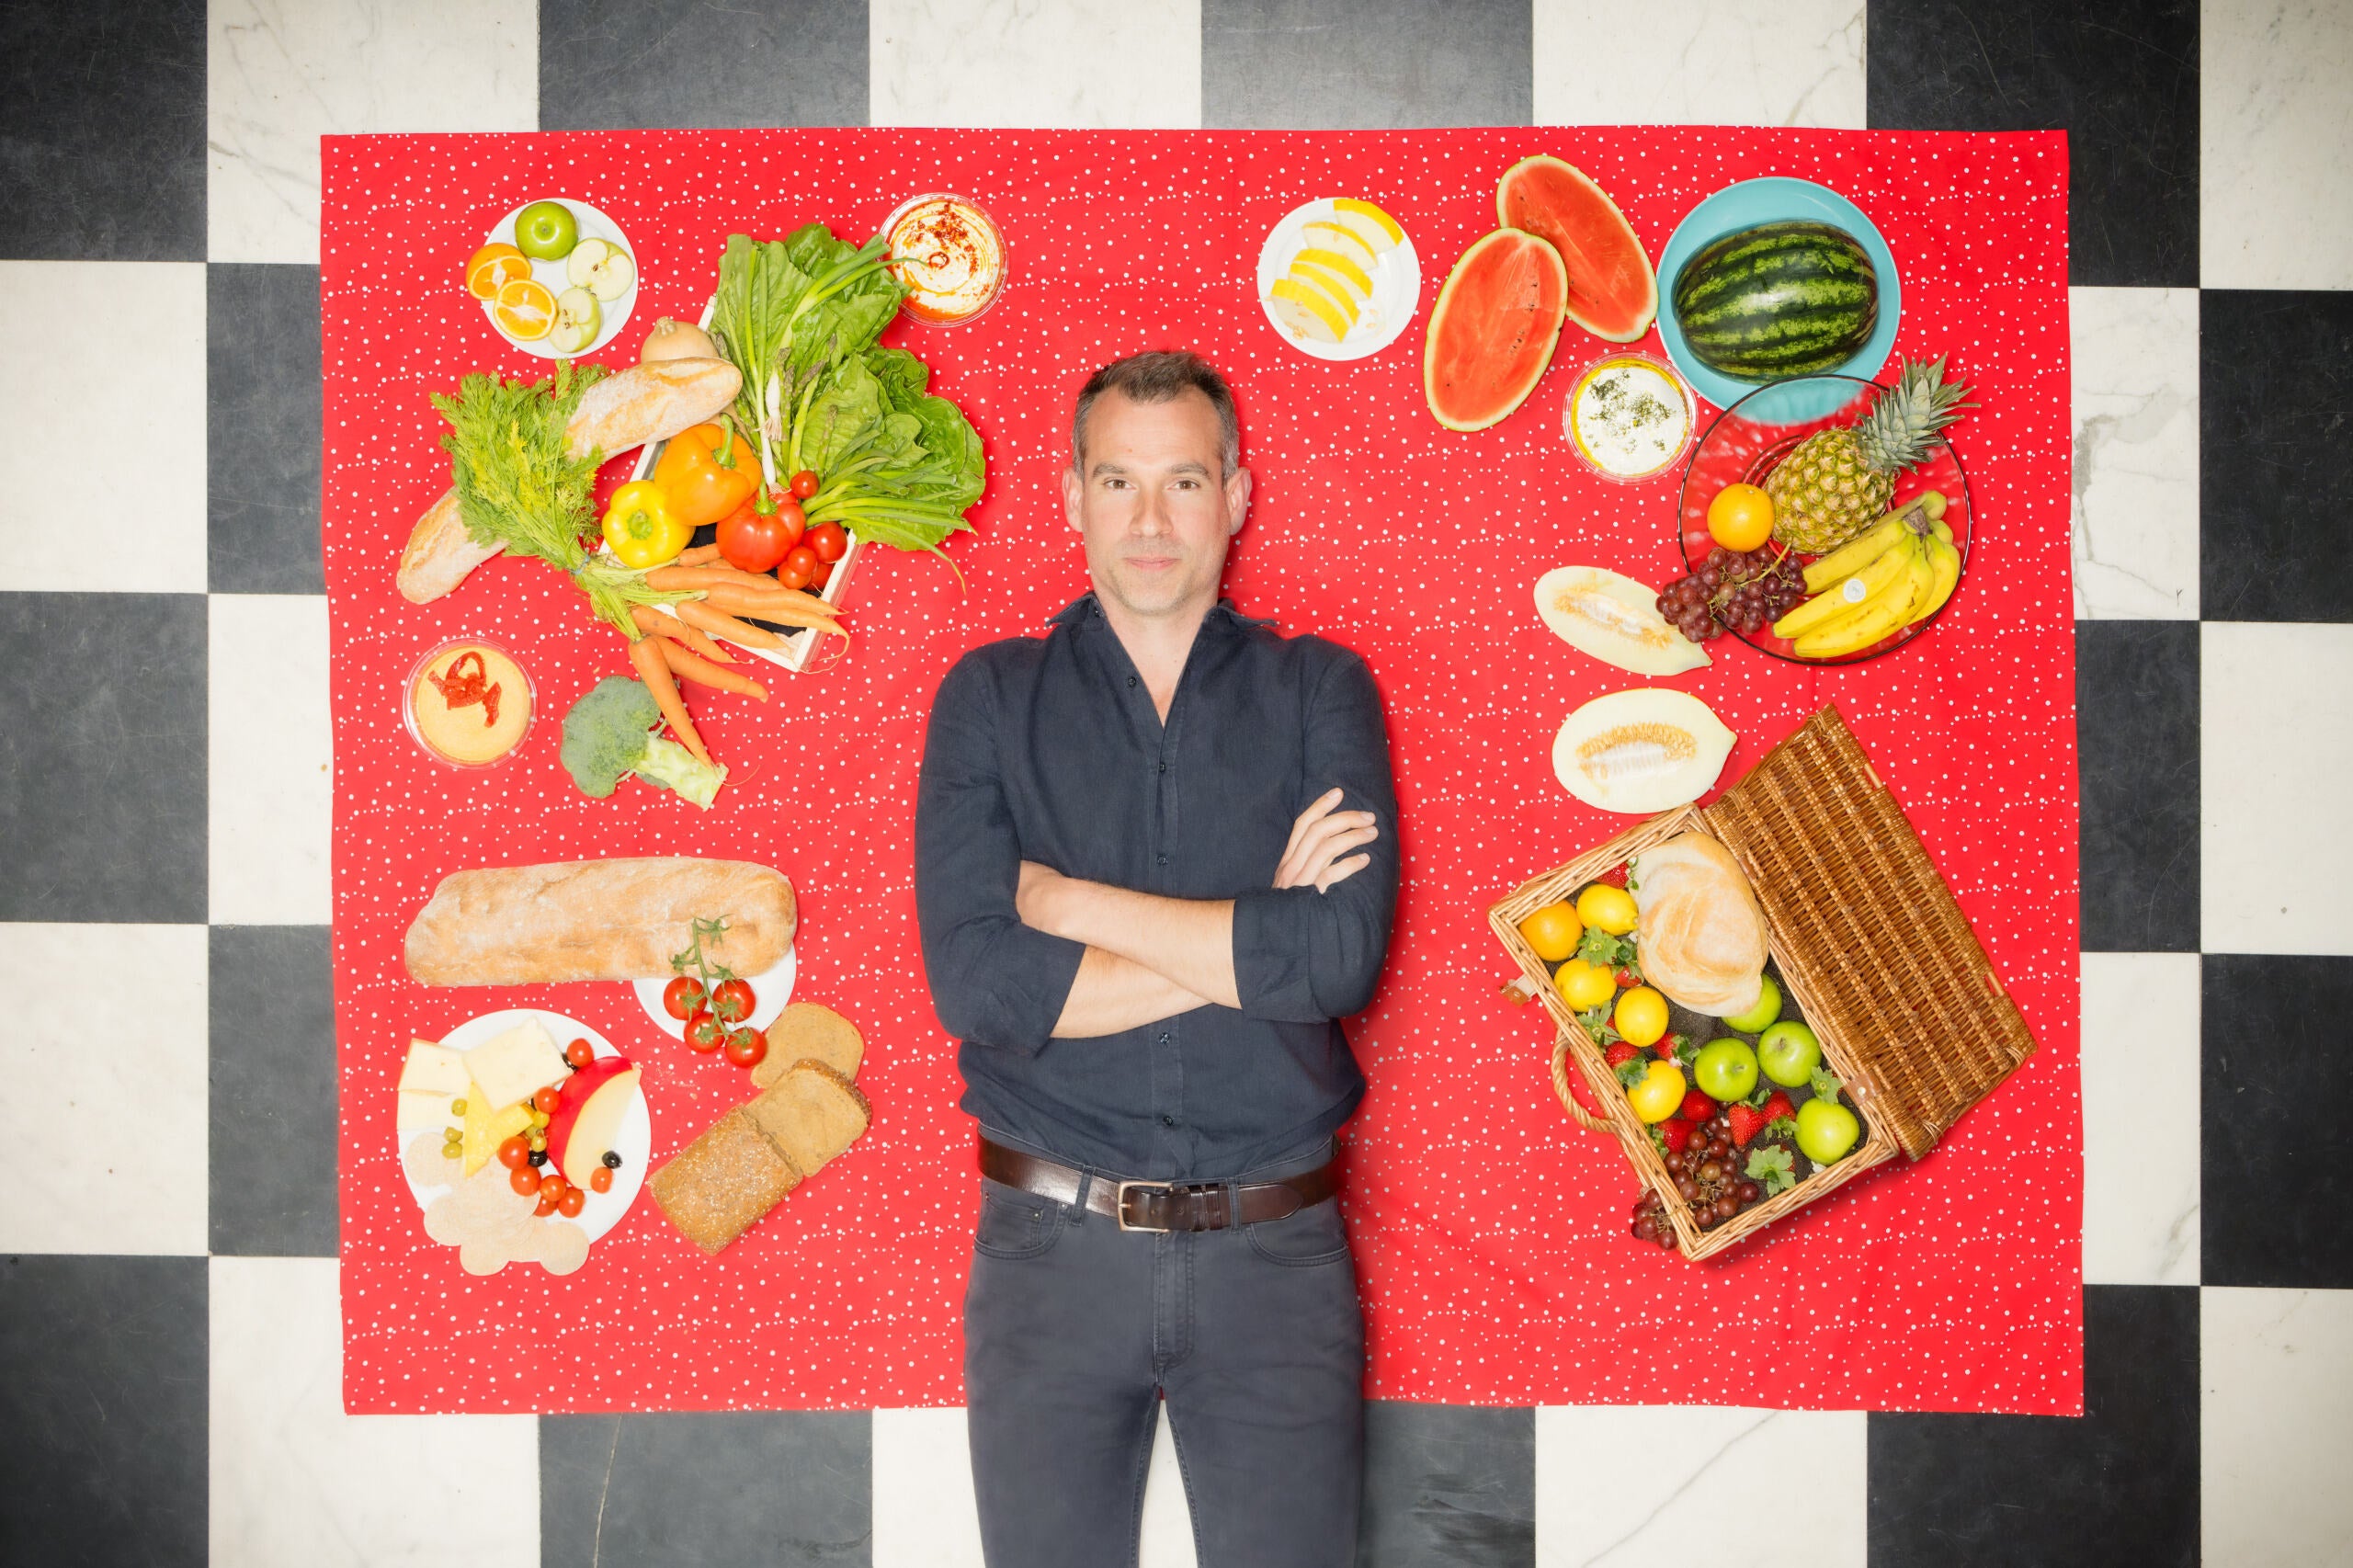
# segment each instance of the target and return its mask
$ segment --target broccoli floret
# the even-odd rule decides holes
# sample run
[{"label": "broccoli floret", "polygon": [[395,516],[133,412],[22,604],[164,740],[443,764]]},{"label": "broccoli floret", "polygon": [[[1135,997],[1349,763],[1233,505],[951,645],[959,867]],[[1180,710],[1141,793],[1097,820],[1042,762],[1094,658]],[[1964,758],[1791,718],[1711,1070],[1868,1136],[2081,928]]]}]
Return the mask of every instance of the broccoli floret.
[{"label": "broccoli floret", "polygon": [[610,797],[622,776],[633,773],[650,784],[668,788],[697,805],[708,809],[725,777],[724,766],[703,764],[676,742],[655,733],[663,721],[658,703],[639,679],[614,676],[598,682],[577,700],[563,719],[561,757],[581,791],[596,799]]}]

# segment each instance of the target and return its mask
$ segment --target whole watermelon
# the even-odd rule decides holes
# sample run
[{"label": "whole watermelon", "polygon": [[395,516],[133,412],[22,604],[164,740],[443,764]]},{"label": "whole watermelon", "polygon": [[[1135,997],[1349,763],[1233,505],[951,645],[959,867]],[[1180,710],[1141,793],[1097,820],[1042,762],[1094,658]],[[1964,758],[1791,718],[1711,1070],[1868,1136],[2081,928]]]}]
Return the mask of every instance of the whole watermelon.
[{"label": "whole watermelon", "polygon": [[1793,220],[1755,226],[1716,239],[1690,257],[1675,278],[1672,300],[1678,325],[1691,352],[1704,364],[1731,378],[1761,383],[1833,370],[1851,358],[1871,336],[1878,316],[1878,282],[1871,259],[1852,236],[1829,223]]}]

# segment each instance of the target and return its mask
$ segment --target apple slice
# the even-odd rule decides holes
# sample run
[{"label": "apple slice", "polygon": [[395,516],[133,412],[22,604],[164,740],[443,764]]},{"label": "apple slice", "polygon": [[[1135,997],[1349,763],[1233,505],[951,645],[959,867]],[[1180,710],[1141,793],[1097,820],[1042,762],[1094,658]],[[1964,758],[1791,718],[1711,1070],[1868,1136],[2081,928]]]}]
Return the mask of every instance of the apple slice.
[{"label": "apple slice", "polygon": [[584,267],[574,266],[569,276],[573,281],[587,287],[598,301],[608,302],[617,300],[635,285],[637,271],[632,258],[619,247],[604,242],[587,242],[602,244],[604,250]]},{"label": "apple slice", "polygon": [[586,289],[575,287],[567,289],[556,296],[554,318],[550,336],[551,345],[562,353],[576,353],[586,349],[594,341],[601,329],[601,308],[593,294]]},{"label": "apple slice", "polygon": [[585,1190],[616,1140],[622,1119],[638,1089],[639,1071],[622,1057],[598,1057],[562,1086],[562,1103],[551,1117],[544,1134],[549,1156],[568,1182]]},{"label": "apple slice", "polygon": [[583,238],[566,257],[565,271],[567,281],[573,286],[586,287],[590,284],[592,269],[609,253],[617,249],[608,241],[597,238]]}]

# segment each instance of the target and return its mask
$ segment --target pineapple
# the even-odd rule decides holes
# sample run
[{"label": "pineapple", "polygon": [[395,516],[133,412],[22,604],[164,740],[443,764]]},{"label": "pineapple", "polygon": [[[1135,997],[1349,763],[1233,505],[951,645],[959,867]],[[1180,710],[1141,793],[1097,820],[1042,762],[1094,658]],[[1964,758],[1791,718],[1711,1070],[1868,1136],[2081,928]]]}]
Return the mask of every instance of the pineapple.
[{"label": "pineapple", "polygon": [[1808,554],[1824,554],[1864,532],[1884,514],[1899,473],[1920,460],[1941,430],[1958,418],[1969,388],[1944,381],[1944,358],[1932,362],[1902,361],[1897,381],[1853,427],[1824,430],[1801,442],[1765,481],[1775,507],[1772,537],[1790,550]]}]

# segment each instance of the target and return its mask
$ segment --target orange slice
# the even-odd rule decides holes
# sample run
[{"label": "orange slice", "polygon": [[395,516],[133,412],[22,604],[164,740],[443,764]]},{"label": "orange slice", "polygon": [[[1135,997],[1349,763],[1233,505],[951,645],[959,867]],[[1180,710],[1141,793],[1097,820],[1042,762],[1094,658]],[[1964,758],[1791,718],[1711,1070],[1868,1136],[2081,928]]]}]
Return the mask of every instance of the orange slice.
[{"label": "orange slice", "polygon": [[553,325],[556,301],[551,290],[534,279],[528,277],[508,280],[498,289],[493,313],[500,329],[514,340],[525,342],[535,341],[548,335]]},{"label": "orange slice", "polygon": [[515,245],[500,243],[483,245],[468,260],[465,270],[466,287],[474,297],[487,301],[495,298],[500,287],[508,281],[531,276],[531,264]]}]

